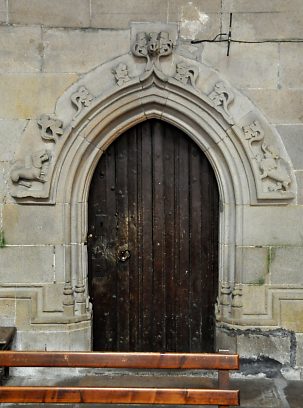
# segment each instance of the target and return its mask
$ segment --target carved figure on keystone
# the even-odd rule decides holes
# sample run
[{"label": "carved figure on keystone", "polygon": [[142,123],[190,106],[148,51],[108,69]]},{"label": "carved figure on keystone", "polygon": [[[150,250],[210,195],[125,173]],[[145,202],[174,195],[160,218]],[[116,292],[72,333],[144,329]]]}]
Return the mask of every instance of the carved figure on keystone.
[{"label": "carved figure on keystone", "polygon": [[[24,159],[17,160],[14,164],[11,170],[10,175],[12,182],[29,188],[33,185],[30,181],[38,181],[43,183],[46,182],[46,175],[48,168],[48,166],[44,164],[50,160],[50,153],[46,150],[42,150],[36,152],[32,154],[27,155]],[[28,179],[29,181],[24,181]]]},{"label": "carved figure on keystone", "polygon": [[274,146],[263,143],[261,147],[264,154],[259,163],[260,170],[262,171],[261,179],[269,178],[277,182],[276,185],[271,188],[272,191],[284,190],[285,191],[287,190],[291,181],[286,169],[282,168],[279,162],[280,156],[278,150]]},{"label": "carved figure on keystone", "polygon": [[45,114],[43,114],[37,122],[38,124],[41,128],[41,135],[42,139],[49,141],[57,142],[58,136],[61,136],[63,133],[63,128],[62,130],[63,123],[62,121],[58,119]]},{"label": "carved figure on keystone", "polygon": [[147,63],[145,68],[145,72],[151,70],[154,65],[158,70],[162,70],[161,69],[159,62],[160,57],[170,55],[172,52],[173,44],[169,37],[169,33],[165,32],[159,32],[161,33],[153,32],[149,33],[141,32],[136,34],[136,40],[132,48],[133,54],[138,57],[143,57],[147,59]]}]

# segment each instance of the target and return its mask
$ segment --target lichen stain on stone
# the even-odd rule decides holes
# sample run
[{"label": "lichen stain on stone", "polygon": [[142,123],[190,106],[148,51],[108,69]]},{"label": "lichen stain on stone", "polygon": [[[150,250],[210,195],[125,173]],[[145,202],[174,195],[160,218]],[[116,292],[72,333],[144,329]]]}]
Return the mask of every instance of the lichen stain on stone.
[{"label": "lichen stain on stone", "polygon": [[201,11],[195,6],[190,1],[186,6],[182,7],[181,12],[180,34],[183,39],[191,40],[196,38],[197,34],[205,31],[205,27],[209,20],[209,16],[205,12]]}]

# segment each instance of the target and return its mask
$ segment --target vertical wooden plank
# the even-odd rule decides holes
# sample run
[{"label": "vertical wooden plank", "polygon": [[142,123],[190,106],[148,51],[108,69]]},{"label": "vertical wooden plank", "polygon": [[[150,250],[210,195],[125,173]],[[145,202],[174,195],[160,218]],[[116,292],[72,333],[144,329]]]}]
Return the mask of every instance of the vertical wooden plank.
[{"label": "vertical wooden plank", "polygon": [[162,351],[166,351],[165,314],[165,308],[166,296],[164,272],[164,199],[163,154],[163,127],[160,121],[152,121],[152,138],[153,160],[153,232],[152,236],[153,242],[153,306],[152,314],[153,336],[153,350]]},{"label": "vertical wooden plank", "polygon": [[153,278],[153,259],[152,236],[152,155],[151,132],[151,127],[149,122],[142,123],[141,154],[141,183],[140,187],[141,191],[142,217],[142,222],[141,226],[142,232],[142,240],[141,255],[142,259],[141,294],[142,321],[141,325],[142,329],[142,334],[141,347],[142,351],[153,351],[152,338],[152,316],[153,296],[152,292]]},{"label": "vertical wooden plank", "polygon": [[128,167],[127,144],[129,134],[128,132],[121,136],[116,143],[116,149],[115,153],[116,163],[116,189],[117,211],[117,244],[118,242],[117,256],[118,260],[117,265],[117,327],[118,349],[120,351],[129,351],[129,260],[123,261],[123,255],[128,249],[129,244],[128,239]]},{"label": "vertical wooden plank", "polygon": [[90,250],[93,265],[92,270],[93,275],[91,293],[94,309],[95,318],[93,324],[94,335],[93,337],[94,349],[99,350],[114,350],[116,328],[114,322],[116,313],[115,306],[116,302],[115,295],[115,278],[116,262],[114,257],[116,250],[115,206],[115,180],[114,147],[110,147],[107,152],[103,155],[98,165],[92,182],[96,186],[92,200],[93,204],[89,208],[89,213],[94,214],[93,239],[93,244]]},{"label": "vertical wooden plank", "polygon": [[133,128],[128,131],[127,149],[128,163],[128,234],[129,242],[128,246],[130,253],[130,257],[128,261],[129,265],[129,300],[130,304],[129,327],[129,349],[135,351],[139,349],[139,332],[140,312],[139,277],[139,270],[138,257],[139,253],[138,248],[138,169],[138,145],[137,136],[138,128]]},{"label": "vertical wooden plank", "polygon": [[174,146],[175,140],[175,135],[171,128],[167,124],[164,128],[164,139],[163,143],[164,149],[164,168],[163,172],[164,182],[164,198],[163,196],[165,220],[164,227],[165,235],[164,264],[166,296],[166,351],[176,351],[176,288],[177,280],[176,280],[174,263],[175,257],[175,230],[174,226],[175,214],[175,191],[174,187],[175,183],[175,177],[174,160],[175,150]]},{"label": "vertical wooden plank", "polygon": [[214,318],[214,305],[216,298],[216,288],[214,284],[215,277],[218,273],[218,264],[217,257],[212,256],[218,244],[217,232],[218,228],[217,222],[215,214],[218,210],[217,187],[215,183],[215,178],[209,162],[201,159],[201,176],[200,180],[201,186],[201,201],[205,204],[202,206],[201,217],[201,230],[203,235],[202,252],[203,277],[202,278],[202,290],[204,295],[202,299],[202,318],[203,322],[202,326],[203,338],[203,349],[206,351],[213,351],[214,337],[214,327],[215,323]]},{"label": "vertical wooden plank", "polygon": [[189,262],[189,199],[188,176],[189,163],[188,150],[188,141],[178,131],[179,141],[179,152],[178,167],[179,189],[177,193],[178,200],[177,205],[179,208],[179,216],[176,220],[179,230],[179,249],[177,246],[176,250],[179,254],[179,269],[178,296],[176,300],[178,301],[178,319],[179,321],[177,333],[177,351],[185,350],[189,351],[189,281],[190,277]]},{"label": "vertical wooden plank", "polygon": [[193,142],[190,145],[190,168],[189,185],[191,198],[190,203],[190,268],[191,272],[190,281],[190,297],[189,301],[190,307],[190,351],[193,352],[197,351],[198,353],[202,348],[202,319],[201,308],[202,304],[201,300],[203,296],[202,290],[203,268],[201,261],[201,250],[204,243],[202,242],[201,219],[201,209],[202,205],[200,179],[200,167],[201,153]]}]

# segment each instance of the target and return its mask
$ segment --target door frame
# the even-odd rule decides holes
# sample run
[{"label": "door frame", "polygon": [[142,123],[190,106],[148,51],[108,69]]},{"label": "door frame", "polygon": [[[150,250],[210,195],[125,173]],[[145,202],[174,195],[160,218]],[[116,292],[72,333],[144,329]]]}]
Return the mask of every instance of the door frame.
[{"label": "door frame", "polygon": [[[215,304],[217,296],[218,266],[219,198],[218,185],[212,168],[206,156],[191,139],[182,131],[161,120],[150,119],[136,125],[121,135],[113,143],[101,157],[96,167],[91,183],[88,204],[89,214],[89,232],[91,237],[88,241],[88,287],[91,292],[93,309],[93,334],[95,350],[106,351],[109,344],[114,348],[110,350],[122,351],[124,346],[128,347],[140,347],[144,344],[149,343],[149,352],[153,346],[161,347],[154,337],[154,343],[148,341],[146,336],[137,325],[139,321],[144,325],[145,329],[153,331],[156,327],[147,322],[149,318],[139,318],[138,307],[141,312],[145,301],[139,296],[136,302],[136,314],[131,306],[132,302],[123,288],[123,295],[129,306],[125,315],[125,310],[117,300],[120,296],[115,292],[124,270],[126,274],[124,282],[130,290],[134,276],[136,281],[150,277],[151,269],[156,273],[158,284],[161,275],[165,274],[165,289],[162,293],[168,300],[169,305],[172,301],[174,311],[171,316],[178,321],[174,329],[183,335],[183,352],[196,347],[200,347],[214,351],[215,343]],[[169,195],[181,205],[179,208],[175,201],[172,208],[165,206],[167,211],[173,210],[175,219],[178,226],[168,229],[158,222],[145,229],[145,220],[149,224],[150,218],[143,215],[146,211],[149,215],[155,209],[154,198],[150,198],[149,202],[140,198],[145,191],[151,192],[158,183],[155,182],[155,174],[159,155],[151,151],[152,147],[161,152],[161,164],[157,171],[161,170],[162,179],[160,190],[166,195],[165,185],[174,183]],[[165,257],[160,267],[155,267],[155,245],[153,234],[165,230],[166,238],[156,238],[163,241],[163,250],[167,246],[167,237],[176,236],[182,229],[181,224],[182,214],[189,219],[185,227],[188,245],[184,247],[186,263],[176,261],[173,273],[166,271],[165,265],[169,266],[172,260]],[[179,301],[188,304],[191,296],[197,296],[201,301],[200,315],[190,305],[187,311],[188,325],[196,329],[199,321],[203,328],[200,335],[196,332],[198,338],[194,342],[191,337],[189,327],[186,333],[182,330],[177,315],[175,297],[171,298],[167,284],[167,276],[173,277],[174,282],[178,281],[177,275],[185,268],[192,271],[189,275],[181,275],[187,289],[186,296]],[[185,182],[188,196],[195,193],[195,197],[200,203],[200,211],[194,210],[192,200],[188,201],[188,207],[182,211],[184,204],[181,192],[176,199],[176,186],[180,186],[180,180],[185,181],[179,174],[183,167],[177,164],[177,175],[167,179],[164,162],[166,157],[164,150],[166,146],[169,150],[170,160],[174,169],[177,161],[184,159],[189,166],[185,170],[186,178],[191,177],[191,181]],[[146,254],[139,251],[142,245],[153,242],[153,248],[149,252],[153,259],[148,268],[137,260],[135,268],[132,261],[133,255],[127,263],[116,262],[116,257],[119,246],[119,236],[134,254],[134,260],[138,254],[142,260]],[[120,227],[116,234],[116,224],[120,220],[118,212],[124,221],[130,215],[129,210],[132,215],[134,226],[143,228],[145,232],[143,241],[138,242],[138,236],[125,237]],[[121,321],[126,337],[131,336],[126,342],[114,341],[117,328],[121,326]],[[117,244],[118,239],[118,247],[109,246],[103,255],[99,252],[98,258],[93,250],[108,242]],[[161,322],[161,327],[171,328],[172,324],[163,323],[163,317],[164,310],[156,307],[157,313],[157,322]],[[142,161],[150,151],[149,170],[144,171]],[[193,281],[198,279],[202,282],[199,294],[192,287]],[[137,297],[136,289],[139,284],[141,294],[144,287],[150,293],[150,286],[135,283],[134,288]],[[136,209],[141,213],[141,222],[137,218],[137,212],[133,213],[132,202],[136,200]],[[125,175],[129,164],[134,168],[138,168],[138,172]],[[170,222],[163,206],[161,212],[164,223]],[[200,233],[190,225],[194,222],[196,217],[200,228]],[[172,345],[176,336],[168,335],[169,347],[174,347]],[[145,174],[144,188],[140,189],[142,180],[138,174]],[[180,242],[172,245],[174,253],[181,246]],[[163,335],[162,347],[167,347],[167,337]],[[100,265],[101,259],[105,257],[109,262],[104,265]],[[125,195],[125,202],[117,191],[121,189]],[[199,253],[201,257],[198,263],[192,261]],[[201,245],[207,247],[207,251],[201,255]],[[131,328],[136,327],[138,331],[135,337]],[[206,296],[209,300],[206,306],[202,300]],[[195,255],[190,261],[189,255],[193,250]],[[178,291],[179,286],[176,282],[173,290]],[[197,177],[198,184],[192,181],[192,177]],[[104,217],[102,223],[104,227],[100,227],[101,220],[100,216]],[[127,319],[131,322],[129,326],[124,324]],[[175,346],[180,347],[181,343],[177,340]],[[121,157],[124,171],[121,172]],[[140,349],[134,348],[130,351],[140,351]],[[129,221],[125,230],[129,231]],[[137,335],[143,343],[137,341]],[[104,317],[105,310],[107,315],[112,317]],[[150,284],[156,282],[151,278]],[[155,140],[159,141],[155,148]],[[121,200],[128,204],[122,205]],[[109,332],[104,327],[110,327]],[[196,245],[199,238],[200,245]],[[179,239],[184,242],[184,237]],[[194,173],[190,174],[190,168]],[[110,337],[110,341],[104,340]],[[121,316],[126,317],[121,320]],[[208,272],[209,276],[205,277]]]},{"label": "door frame", "polygon": [[[184,131],[206,155],[214,170],[218,185],[220,198],[219,251],[219,279],[217,317],[217,322],[251,326],[260,325],[259,316],[243,314],[242,295],[242,276],[244,255],[243,250],[243,237],[245,212],[250,206],[287,203],[293,199],[296,186],[294,174],[290,169],[291,190],[282,194],[278,191],[264,191],[260,171],[249,149],[250,141],[245,138],[244,129],[257,120],[260,126],[266,130],[266,137],[283,151],[283,145],[279,137],[253,105],[242,95],[233,90],[237,97],[234,110],[235,118],[228,116],[213,104],[208,96],[218,81],[218,75],[209,69],[209,81],[206,85],[208,90],[200,90],[163,75],[153,70],[136,77],[120,87],[112,82],[101,82],[104,89],[100,92],[99,78],[107,78],[112,66],[124,60],[135,66],[133,58],[127,54],[103,65],[86,75],[84,79],[74,85],[59,99],[56,109],[56,115],[66,118],[67,124],[63,135],[57,136],[53,158],[48,170],[48,179],[43,185],[43,191],[30,191],[20,197],[20,202],[30,204],[37,203],[51,205],[58,204],[56,208],[57,214],[62,220],[62,244],[63,249],[61,258],[64,281],[62,312],[53,318],[45,313],[45,321],[65,324],[91,322],[91,313],[87,283],[87,255],[86,250],[87,228],[87,205],[88,193],[93,172],[104,150],[123,132],[136,124],[149,118],[157,118],[168,122]],[[68,104],[79,86],[84,83],[90,88],[96,83],[100,93],[89,108],[83,109],[76,119],[74,108]],[[262,325],[273,325],[273,318],[270,307],[262,320]],[[205,67],[201,66],[201,71],[205,76]],[[43,321],[43,311],[39,321]]]}]

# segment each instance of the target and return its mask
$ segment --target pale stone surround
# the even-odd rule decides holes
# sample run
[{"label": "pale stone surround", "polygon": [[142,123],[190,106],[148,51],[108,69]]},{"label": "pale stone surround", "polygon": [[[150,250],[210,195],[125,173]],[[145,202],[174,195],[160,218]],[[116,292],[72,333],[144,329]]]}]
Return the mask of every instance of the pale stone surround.
[{"label": "pale stone surround", "polygon": [[[0,26],[1,33],[7,37],[4,43],[10,53],[14,45],[9,43],[10,33],[18,33],[20,46],[12,52],[16,62],[6,57],[0,61],[2,100],[0,105],[1,161],[3,180],[0,185],[0,196],[5,198],[4,223],[7,246],[0,255],[6,267],[2,286],[4,321],[21,327],[17,347],[26,347],[25,337],[36,341],[35,330],[49,338],[49,348],[56,348],[56,336],[68,339],[77,324],[85,334],[76,348],[89,348],[89,311],[85,292],[86,280],[85,238],[86,232],[86,198],[93,169],[102,152],[115,137],[114,132],[120,133],[133,124],[148,117],[159,117],[181,127],[206,152],[216,171],[222,201],[220,279],[226,299],[222,299],[218,319],[232,326],[273,328],[280,327],[296,332],[302,332],[301,310],[303,301],[301,271],[302,257],[302,207],[303,163],[300,155],[302,126],[301,44],[232,45],[231,56],[226,58],[226,44],[209,44],[193,47],[186,42],[187,28],[181,21],[195,19],[195,12],[181,1],[173,8],[171,1],[161,3],[159,9],[154,3],[155,19],[157,13],[179,21],[177,47],[173,56],[161,61],[164,73],[171,78],[167,81],[155,76],[135,81],[144,69],[145,61],[127,54],[135,36],[127,29],[129,20],[134,15],[129,1],[119,17],[114,3],[97,1],[81,3],[76,20],[71,13],[69,23],[58,16],[39,17],[39,1],[30,17],[19,7],[19,14],[13,11],[23,2],[9,1],[0,2],[0,17],[4,16],[6,22],[35,25],[29,26]],[[253,39],[299,36],[300,18],[298,2],[252,2],[222,1],[223,15],[219,15],[221,0],[200,3],[195,1],[192,6],[200,8],[210,18],[195,36],[211,36],[227,28],[228,12],[234,11],[233,37]],[[280,156],[289,164],[291,177],[290,190],[295,195],[279,201],[279,191],[273,200],[259,198],[257,173],[259,169],[254,166],[249,146],[243,138],[243,127],[251,125],[257,118],[269,142],[278,148]],[[19,198],[18,202],[28,200],[28,205],[19,204],[8,194],[14,190],[10,184],[11,159],[23,159],[39,149],[51,150],[52,155],[43,192],[47,191],[45,198]],[[225,118],[206,102],[218,82],[222,82],[235,97],[228,107],[232,120]],[[55,115],[62,121],[64,133],[58,137],[57,143],[43,140],[37,122],[42,114]],[[190,80],[185,84],[172,78],[177,74],[176,65],[182,62],[199,70],[199,75],[193,86]],[[84,85],[95,99],[81,114],[70,98]],[[103,109],[103,118],[114,119],[113,127],[92,130],[105,99],[109,101],[113,113]],[[113,70],[121,63],[126,64],[130,80],[118,87]],[[61,292],[70,272],[77,305],[68,304],[69,293],[65,293],[64,307]],[[108,25],[116,30],[81,31],[77,28],[91,25],[105,28],[104,18]],[[270,13],[280,21],[278,34],[275,27],[257,22],[270,19]],[[82,219],[79,231],[70,229],[76,219]],[[133,106],[137,101],[135,94],[140,96],[141,109],[137,111]],[[46,260],[42,268],[34,263],[33,258]],[[58,100],[55,112],[53,108],[57,99],[72,83],[75,84]],[[73,161],[82,157],[86,159],[81,168]],[[84,51],[83,59],[76,51],[75,43]],[[239,338],[239,349],[244,350],[243,336]],[[69,7],[68,1],[60,1],[60,8]],[[104,64],[86,75],[82,74],[102,63]],[[14,264],[13,257],[18,253],[21,260]],[[35,180],[33,187],[39,189],[41,184]],[[65,185],[63,172],[70,177]],[[267,119],[257,110],[256,106],[266,114]],[[21,51],[27,45],[30,53]],[[66,165],[74,162],[74,170]],[[270,123],[276,124],[279,135]],[[67,30],[55,26],[76,28]],[[37,98],[29,99],[33,91]],[[71,126],[72,117],[79,112]]]}]

